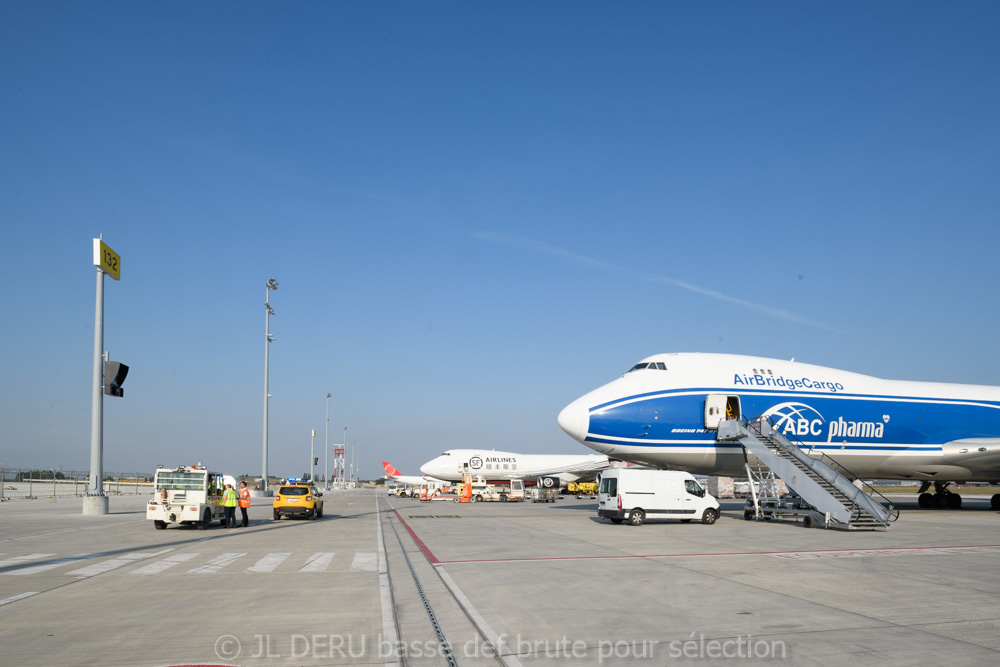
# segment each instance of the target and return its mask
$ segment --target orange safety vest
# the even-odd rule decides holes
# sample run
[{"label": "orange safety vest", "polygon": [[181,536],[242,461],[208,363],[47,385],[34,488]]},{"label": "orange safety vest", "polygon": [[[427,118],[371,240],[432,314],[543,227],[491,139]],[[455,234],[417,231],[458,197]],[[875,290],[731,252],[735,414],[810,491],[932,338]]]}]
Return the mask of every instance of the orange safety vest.
[{"label": "orange safety vest", "polygon": [[240,508],[249,508],[251,503],[251,498],[249,490],[243,487],[239,492],[239,499],[238,503]]}]

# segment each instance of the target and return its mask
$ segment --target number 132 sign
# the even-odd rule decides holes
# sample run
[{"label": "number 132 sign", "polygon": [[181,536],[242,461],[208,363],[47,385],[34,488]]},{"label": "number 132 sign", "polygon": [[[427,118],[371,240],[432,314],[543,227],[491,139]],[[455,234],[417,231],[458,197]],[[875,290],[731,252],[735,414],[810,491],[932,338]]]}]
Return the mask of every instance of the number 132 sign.
[{"label": "number 132 sign", "polygon": [[94,239],[94,265],[99,268],[115,280],[120,280],[120,256],[116,253],[100,239]]}]

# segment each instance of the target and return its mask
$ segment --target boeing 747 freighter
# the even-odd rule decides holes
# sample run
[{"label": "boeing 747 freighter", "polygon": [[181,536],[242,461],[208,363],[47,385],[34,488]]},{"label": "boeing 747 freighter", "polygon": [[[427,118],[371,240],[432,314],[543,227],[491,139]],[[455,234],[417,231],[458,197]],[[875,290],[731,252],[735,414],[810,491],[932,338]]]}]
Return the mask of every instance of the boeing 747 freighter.
[{"label": "boeing 747 freighter", "polygon": [[[947,488],[951,482],[1000,481],[1000,387],[890,380],[797,362],[727,354],[670,353],[647,357],[619,378],[570,403],[557,417],[562,429],[579,442],[611,458],[712,475],[746,475],[741,443],[717,440],[717,428],[723,419],[764,417],[801,448],[825,453],[856,475],[868,478],[922,480],[920,506],[961,507],[961,497]],[[999,493],[992,498],[994,508],[1000,509]],[[926,493],[933,484],[936,494]]]}]

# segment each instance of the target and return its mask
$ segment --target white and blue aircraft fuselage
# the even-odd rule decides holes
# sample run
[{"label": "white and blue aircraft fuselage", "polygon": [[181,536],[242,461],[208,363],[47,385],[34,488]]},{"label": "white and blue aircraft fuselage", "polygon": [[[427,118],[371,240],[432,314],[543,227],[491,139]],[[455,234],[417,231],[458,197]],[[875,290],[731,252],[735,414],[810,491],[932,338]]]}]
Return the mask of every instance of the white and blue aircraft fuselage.
[{"label": "white and blue aircraft fuselage", "polygon": [[860,374],[789,361],[725,354],[674,353],[649,356],[620,378],[581,397],[562,410],[557,420],[563,430],[581,443],[612,458],[713,475],[745,475],[745,460],[740,442],[717,441],[716,432],[720,419],[769,417],[781,433],[802,447],[826,454],[858,476],[883,479],[911,479],[936,483],[1000,480],[1000,387],[973,385],[885,380]]}]

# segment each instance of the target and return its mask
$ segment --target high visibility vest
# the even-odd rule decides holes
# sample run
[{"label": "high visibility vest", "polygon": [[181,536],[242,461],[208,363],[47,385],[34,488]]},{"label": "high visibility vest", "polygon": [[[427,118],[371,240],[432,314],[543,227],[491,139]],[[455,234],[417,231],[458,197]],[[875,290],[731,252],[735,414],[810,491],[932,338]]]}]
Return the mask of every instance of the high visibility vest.
[{"label": "high visibility vest", "polygon": [[226,488],[223,494],[223,501],[222,503],[224,507],[237,507],[237,499],[235,491],[230,488]]},{"label": "high visibility vest", "polygon": [[249,490],[243,487],[239,492],[239,507],[244,508],[249,508],[251,502],[251,498]]}]

